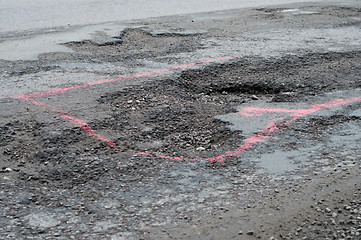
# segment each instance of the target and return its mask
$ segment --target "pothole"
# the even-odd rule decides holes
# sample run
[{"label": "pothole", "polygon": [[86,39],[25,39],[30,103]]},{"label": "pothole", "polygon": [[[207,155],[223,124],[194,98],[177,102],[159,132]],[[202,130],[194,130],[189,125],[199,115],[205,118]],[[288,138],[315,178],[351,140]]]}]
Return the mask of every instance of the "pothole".
[{"label": "pothole", "polygon": [[202,47],[202,42],[197,38],[206,32],[200,31],[199,32],[193,31],[151,31],[147,29],[139,28],[127,28],[118,36],[113,37],[109,40],[101,43],[91,40],[86,40],[79,42],[72,42],[64,44],[66,46],[77,52],[91,56],[94,58],[100,58],[104,61],[111,61],[116,57],[119,59],[128,58],[141,58],[159,56],[172,53],[191,52]]},{"label": "pothole", "polygon": [[[361,82],[360,76],[356,77],[356,72],[361,70],[356,67],[354,73],[346,72],[350,65],[354,64],[359,60],[356,52],[348,53],[330,53],[320,54],[312,53],[302,56],[289,56],[278,59],[246,58],[222,64],[213,64],[201,69],[184,71],[176,78],[129,87],[117,92],[105,95],[98,99],[98,103],[110,105],[112,118],[104,120],[97,120],[90,124],[93,130],[108,131],[119,147],[123,150],[148,151],[157,154],[190,158],[201,158],[214,157],[237,148],[248,135],[242,134],[242,130],[232,131],[225,127],[228,123],[215,119],[216,116],[234,112],[236,106],[248,101],[256,101],[261,97],[263,101],[286,102],[302,102],[310,96],[318,93],[359,86]],[[336,70],[345,74],[330,74]],[[334,77],[324,78],[325,74]]]},{"label": "pothole", "polygon": [[[91,125],[94,130],[103,129],[111,129],[118,145],[125,150],[150,151],[159,154],[167,154],[172,156],[195,157],[210,157],[236,147],[240,144],[241,138],[238,131],[232,132],[225,128],[225,123],[215,119],[214,116],[224,112],[233,111],[231,107],[223,106],[226,101],[225,97],[221,97],[216,99],[210,99],[209,96],[199,94],[195,95],[180,87],[174,81],[166,80],[161,82],[140,86],[134,86],[112,94],[105,96],[98,101],[102,103],[110,105],[113,111],[111,119],[95,122]],[[223,104],[217,101],[222,101],[223,98]]]}]

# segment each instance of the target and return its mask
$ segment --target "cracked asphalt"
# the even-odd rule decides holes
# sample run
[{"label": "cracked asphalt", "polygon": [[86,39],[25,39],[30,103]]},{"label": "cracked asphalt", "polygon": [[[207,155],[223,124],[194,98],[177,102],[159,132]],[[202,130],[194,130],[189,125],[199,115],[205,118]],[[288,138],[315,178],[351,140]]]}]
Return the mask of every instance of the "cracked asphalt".
[{"label": "cracked asphalt", "polygon": [[[238,9],[107,23],[97,25],[38,30],[32,33],[1,33],[0,93],[0,239],[321,239],[359,239],[361,232],[360,171],[361,107],[361,7],[359,1],[333,2],[296,3],[258,8]],[[23,42],[16,52],[12,50],[19,42]]]}]

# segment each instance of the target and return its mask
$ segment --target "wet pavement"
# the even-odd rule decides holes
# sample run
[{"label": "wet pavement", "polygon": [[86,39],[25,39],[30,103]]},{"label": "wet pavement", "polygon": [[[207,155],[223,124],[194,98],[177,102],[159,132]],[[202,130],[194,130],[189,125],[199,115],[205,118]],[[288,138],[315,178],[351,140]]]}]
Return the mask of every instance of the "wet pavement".
[{"label": "wet pavement", "polygon": [[339,3],[308,3],[175,16],[89,26],[37,31],[26,37],[16,33],[3,34],[0,81],[2,88],[0,102],[0,239],[266,239],[311,239],[342,238],[357,239],[360,234],[360,132],[361,81],[360,46],[360,5],[357,0]]},{"label": "wet pavement", "polygon": [[263,6],[267,5],[284,4],[298,2],[306,2],[308,1],[286,0],[259,0],[251,1],[241,0],[243,1],[229,0],[220,2],[215,0],[201,1],[200,0],[194,1],[186,0],[179,2],[174,1],[156,0],[149,2],[138,0],[129,1],[125,0],[113,0],[105,2],[97,0],[90,1],[81,0],[77,1],[63,0],[55,2],[51,2],[42,0],[28,1],[14,0],[12,1],[0,0],[0,32],[32,30],[38,29],[80,25],[96,24],[114,21],[123,21],[181,14],[195,13],[244,8]]}]

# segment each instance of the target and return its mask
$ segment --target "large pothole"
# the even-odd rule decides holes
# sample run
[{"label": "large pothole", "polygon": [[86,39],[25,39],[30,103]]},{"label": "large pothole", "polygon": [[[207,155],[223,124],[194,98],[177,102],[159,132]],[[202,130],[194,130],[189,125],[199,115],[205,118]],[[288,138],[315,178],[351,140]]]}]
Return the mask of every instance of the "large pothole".
[{"label": "large pothole", "polygon": [[332,52],[323,54],[311,53],[301,56],[288,56],[276,59],[246,58],[222,64],[213,64],[201,69],[184,71],[176,78],[129,87],[122,90],[105,95],[98,100],[101,104],[110,104],[112,117],[105,120],[94,121],[90,126],[95,130],[110,130],[117,145],[124,150],[147,151],[157,154],[190,158],[198,158],[218,156],[239,146],[245,137],[241,132],[233,132],[226,128],[226,123],[216,120],[215,116],[235,111],[235,107],[245,102],[261,98],[266,101],[287,102],[305,101],[310,96],[336,90],[357,88],[361,86],[359,52],[339,53]]}]

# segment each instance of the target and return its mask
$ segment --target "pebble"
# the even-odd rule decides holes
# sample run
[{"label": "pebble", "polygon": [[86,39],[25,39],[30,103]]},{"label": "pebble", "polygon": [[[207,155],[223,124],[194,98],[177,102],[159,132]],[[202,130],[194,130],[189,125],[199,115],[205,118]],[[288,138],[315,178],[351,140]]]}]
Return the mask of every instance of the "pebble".
[{"label": "pebble", "polygon": [[344,205],[344,209],[347,210],[351,210],[351,207],[346,205],[345,207]]},{"label": "pebble", "polygon": [[254,231],[250,230],[252,231],[248,231],[247,234],[248,235],[254,235]]}]

